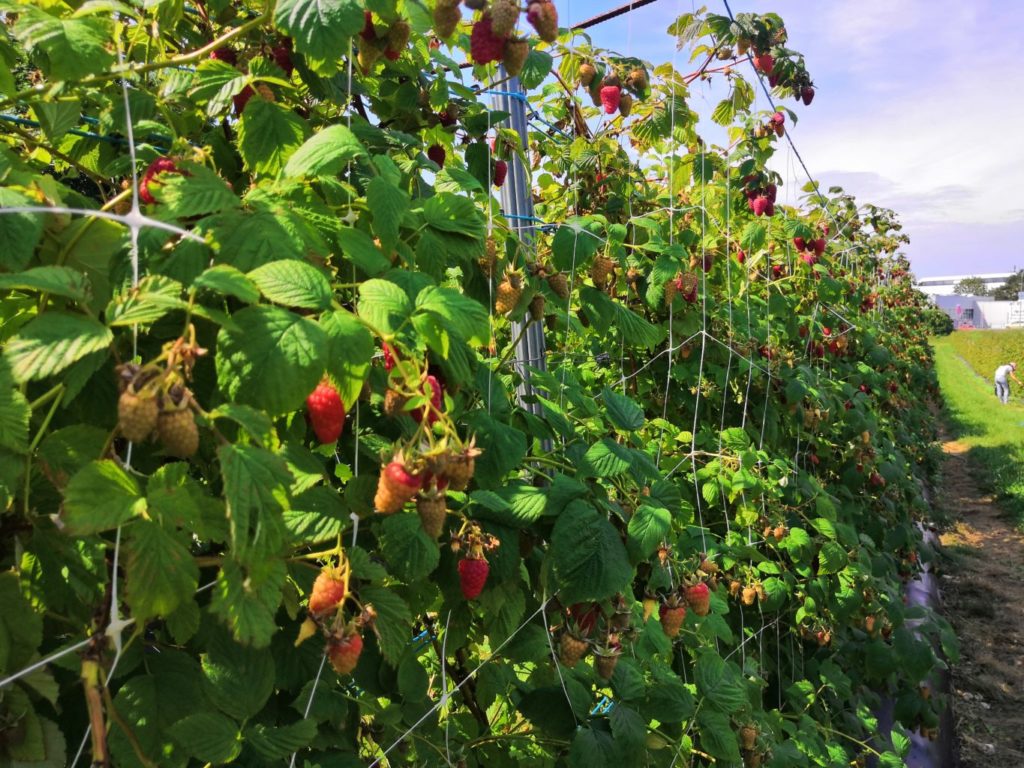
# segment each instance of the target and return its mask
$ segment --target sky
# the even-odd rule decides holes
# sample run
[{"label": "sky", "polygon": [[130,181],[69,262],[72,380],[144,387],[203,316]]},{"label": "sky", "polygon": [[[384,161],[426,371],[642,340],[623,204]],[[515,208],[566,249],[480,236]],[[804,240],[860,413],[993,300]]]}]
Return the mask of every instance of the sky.
[{"label": "sky", "polygon": [[[729,0],[734,12],[778,13],[786,22],[791,47],[803,53],[818,92],[810,108],[791,100],[783,102],[798,113],[799,123],[788,128],[811,174],[825,187],[838,184],[860,201],[896,209],[912,242],[905,249],[917,277],[1009,271],[1024,268],[1024,74],[1018,60],[1024,33],[1024,1],[989,0]],[[678,53],[666,29],[675,17],[701,6],[691,0],[662,0],[589,30],[595,45],[657,64],[674,61],[680,70],[690,71],[687,53]],[[555,0],[564,27],[621,5],[625,0]],[[792,165],[793,189],[807,181],[786,148],[780,150],[775,168],[786,177]],[[690,103],[704,114],[723,94],[694,84]],[[706,0],[710,12],[725,13],[723,0]]]}]

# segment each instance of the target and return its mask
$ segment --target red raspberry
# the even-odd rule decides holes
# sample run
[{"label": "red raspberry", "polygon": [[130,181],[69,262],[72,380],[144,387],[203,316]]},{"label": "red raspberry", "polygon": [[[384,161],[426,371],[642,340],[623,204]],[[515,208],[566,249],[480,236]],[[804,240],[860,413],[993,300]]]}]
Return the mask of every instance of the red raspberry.
[{"label": "red raspberry", "polygon": [[360,37],[367,42],[372,41],[377,39],[376,31],[373,23],[372,12],[368,10],[364,10],[364,27],[360,33]]},{"label": "red raspberry", "polygon": [[232,97],[233,108],[236,115],[241,115],[248,102],[255,93],[254,89],[251,86],[247,85],[239,93]]},{"label": "red raspberry", "polygon": [[705,616],[709,613],[710,607],[710,591],[708,585],[702,582],[687,588],[685,594],[686,601],[689,606],[697,616]]},{"label": "red raspberry", "polygon": [[753,62],[756,69],[766,75],[771,75],[774,67],[774,57],[769,53],[761,53],[763,54],[758,54],[753,57]]},{"label": "red raspberry", "polygon": [[291,58],[292,50],[292,42],[290,38],[283,38],[278,46],[271,49],[271,56],[277,65],[290,77],[294,69],[294,65]]},{"label": "red raspberry", "polygon": [[765,195],[759,195],[751,200],[750,203],[751,209],[756,216],[761,216],[766,215],[771,201]]},{"label": "red raspberry", "polygon": [[324,444],[333,443],[337,441],[344,427],[346,416],[346,412],[338,391],[328,381],[322,381],[308,397],[306,401],[308,418],[319,441]]},{"label": "red raspberry", "polygon": [[375,509],[382,514],[392,514],[400,510],[406,502],[410,501],[420,489],[422,484],[422,477],[410,473],[401,459],[397,458],[385,466],[380,475],[374,502]]},{"label": "red raspberry", "polygon": [[173,159],[166,157],[160,157],[153,161],[146,169],[140,181],[139,188],[139,197],[144,203],[153,204],[157,202],[149,190],[149,184],[157,174],[166,173],[182,173],[177,167]]},{"label": "red raspberry", "polygon": [[803,103],[808,106],[812,103],[815,95],[815,91],[813,87],[806,86],[801,89],[800,93],[800,97]]},{"label": "red raspberry", "polygon": [[444,166],[446,158],[446,151],[442,146],[435,144],[429,147],[427,151],[427,155],[429,159],[439,166]]},{"label": "red raspberry", "polygon": [[536,1],[529,4],[527,12],[527,20],[535,29],[541,39],[547,42],[556,42],[558,35],[558,13],[554,4],[546,1]]},{"label": "red raspberry", "polygon": [[818,238],[810,243],[810,245],[819,257],[823,255],[826,248],[827,242],[824,238]]},{"label": "red raspberry", "polygon": [[467,600],[472,600],[478,597],[484,588],[489,572],[489,564],[484,558],[464,558],[458,562],[458,569],[462,593]]},{"label": "red raspberry", "polygon": [[603,107],[606,114],[614,114],[619,108],[621,100],[621,88],[618,86],[603,86],[600,91],[600,99]]},{"label": "red raspberry", "polygon": [[392,349],[388,344],[384,343],[382,347],[385,370],[389,372],[395,367],[396,362],[396,358]]},{"label": "red raspberry", "polygon": [[210,53],[210,59],[221,61],[235,67],[237,63],[237,53],[230,47],[225,46],[216,49]]},{"label": "red raspberry", "polygon": [[444,388],[435,375],[428,375],[426,379],[426,387],[423,394],[429,394],[430,398],[431,407],[425,407],[421,410],[417,410],[410,413],[413,419],[419,424],[426,415],[427,424],[431,425],[436,422],[439,418],[440,411],[443,405],[444,392]]},{"label": "red raspberry", "polygon": [[470,55],[475,64],[485,64],[499,61],[503,58],[506,39],[495,34],[493,30],[490,15],[486,13],[473,25],[470,42]]},{"label": "red raspberry", "polygon": [[310,614],[317,616],[335,611],[344,599],[346,586],[344,581],[340,578],[337,569],[328,567],[321,570],[313,584],[308,603],[308,610]]},{"label": "red raspberry", "polygon": [[793,240],[794,247],[799,251],[803,251],[806,250],[806,242],[804,238],[800,237],[794,237]]},{"label": "red raspberry", "polygon": [[357,633],[353,633],[336,640],[332,640],[328,645],[327,650],[328,656],[332,666],[339,675],[350,674],[356,667],[363,648],[363,638]]},{"label": "red raspberry", "polygon": [[508,165],[505,160],[497,160],[494,165],[493,182],[497,188],[501,188],[507,179]]}]

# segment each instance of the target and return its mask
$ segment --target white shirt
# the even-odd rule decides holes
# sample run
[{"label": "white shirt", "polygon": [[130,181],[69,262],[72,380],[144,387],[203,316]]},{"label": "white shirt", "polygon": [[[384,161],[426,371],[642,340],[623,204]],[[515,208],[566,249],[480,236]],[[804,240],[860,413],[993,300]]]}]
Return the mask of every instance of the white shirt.
[{"label": "white shirt", "polygon": [[1011,366],[1007,364],[997,367],[995,374],[995,380],[1003,382],[1006,382],[1009,373],[1013,370]]}]

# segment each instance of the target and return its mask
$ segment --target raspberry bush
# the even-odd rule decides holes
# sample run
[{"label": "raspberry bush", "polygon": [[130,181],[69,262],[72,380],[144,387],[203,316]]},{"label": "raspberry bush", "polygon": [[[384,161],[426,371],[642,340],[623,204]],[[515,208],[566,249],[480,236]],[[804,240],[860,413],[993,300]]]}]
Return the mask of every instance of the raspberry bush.
[{"label": "raspberry bush", "polygon": [[[0,688],[0,765],[69,765],[88,729],[92,762],[119,766],[260,765],[352,766],[369,764],[798,766],[902,763],[911,729],[933,735],[943,703],[926,681],[956,644],[940,618],[902,604],[902,587],[927,557],[913,523],[928,513],[919,489],[934,467],[929,396],[936,394],[920,309],[893,212],[859,204],[841,191],[787,190],[768,163],[797,111],[756,111],[753,63],[787,105],[810,105],[815,86],[776,15],[685,14],[670,27],[698,66],[688,73],[599,49],[563,28],[551,3],[278,0],[268,6],[237,3],[4,4],[0,105],[8,120],[0,155],[0,560],[0,676],[18,676]],[[537,121],[525,149],[474,83],[501,84],[496,61],[519,71]],[[519,161],[530,172],[538,217],[558,226],[521,242],[492,195]],[[530,374],[535,394],[522,402],[516,344],[523,322],[546,325],[546,367]],[[712,112],[727,147],[700,138],[689,98],[710,77],[728,82],[729,95]],[[893,697],[898,728],[880,735],[872,712],[882,694]]]}]

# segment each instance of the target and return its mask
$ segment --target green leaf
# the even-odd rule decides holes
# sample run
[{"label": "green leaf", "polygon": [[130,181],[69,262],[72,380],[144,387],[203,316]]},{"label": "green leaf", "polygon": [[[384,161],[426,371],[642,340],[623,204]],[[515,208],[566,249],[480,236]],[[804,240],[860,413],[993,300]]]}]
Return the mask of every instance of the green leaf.
[{"label": "green leaf", "polygon": [[282,32],[292,37],[297,51],[315,59],[324,60],[335,59],[349,52],[349,40],[363,28],[364,20],[361,5],[353,0],[277,0],[274,12],[274,24]]},{"label": "green leaf", "polygon": [[157,321],[173,310],[184,310],[188,305],[181,299],[182,285],[176,281],[161,275],[150,275],[143,278],[136,288],[128,288],[112,300],[106,311],[107,322],[111,327],[128,326],[136,324],[148,325]]},{"label": "green leaf", "polygon": [[36,655],[38,647],[42,640],[43,627],[41,615],[36,613],[22,592],[18,574],[11,570],[0,573],[0,655],[0,672],[12,672],[19,671]]},{"label": "green leaf", "polygon": [[225,498],[228,502],[231,525],[231,537],[236,547],[244,548],[248,542],[250,525],[255,522],[254,536],[272,534],[276,527],[282,526],[278,513],[289,506],[288,496],[291,476],[283,459],[264,449],[253,446],[226,444],[217,449],[223,476]]},{"label": "green leaf", "polygon": [[331,287],[326,277],[312,265],[302,261],[291,259],[284,259],[263,265],[248,273],[248,277],[255,283],[266,298],[275,303],[290,307],[322,310],[330,307],[333,297]]},{"label": "green leaf", "polygon": [[559,516],[554,527],[549,554],[560,587],[559,599],[568,604],[585,601],[603,600],[626,588],[633,574],[624,546],[616,529],[590,505],[582,501],[573,501]]},{"label": "green leaf", "polygon": [[404,290],[395,283],[381,279],[372,279],[360,284],[360,299],[357,312],[373,327],[384,334],[392,334],[405,322],[412,312],[412,305]]},{"label": "green leaf", "polygon": [[509,483],[493,491],[473,491],[471,498],[476,505],[473,514],[474,518],[488,520],[515,528],[527,528],[543,516],[547,503],[547,490],[529,485]]},{"label": "green leaf", "polygon": [[584,456],[585,466],[592,476],[602,478],[613,477],[623,473],[628,470],[632,463],[632,455],[629,449],[606,437],[590,447]]},{"label": "green leaf", "polygon": [[588,264],[603,243],[603,239],[595,234],[596,225],[577,222],[562,225],[557,231],[552,242],[552,251],[553,263],[560,271],[572,271]]},{"label": "green leaf", "polygon": [[317,723],[312,720],[301,720],[286,726],[272,727],[257,723],[245,730],[245,743],[264,759],[270,761],[283,761],[293,753],[305,748],[317,735]]},{"label": "green leaf", "polygon": [[671,513],[666,509],[642,504],[634,513],[628,524],[630,550],[636,560],[641,560],[650,556],[666,539],[671,528]]},{"label": "green leaf", "polygon": [[[68,298],[77,301],[83,301],[88,297],[89,289],[88,282],[84,274],[68,267],[58,266],[44,266],[33,268],[16,274],[0,275],[0,289],[35,291]],[[18,217],[0,216],[0,220]],[[0,224],[0,234],[4,231]],[[0,190],[1,196],[4,190]]]},{"label": "green leaf", "polygon": [[320,321],[321,328],[325,331],[328,340],[327,355],[327,371],[337,386],[342,400],[347,408],[351,408],[358,398],[369,373],[375,349],[371,333],[355,316],[344,310],[339,310],[323,316]]},{"label": "green leaf", "polygon": [[218,334],[216,362],[219,386],[231,398],[267,411],[273,416],[302,408],[306,398],[319,382],[324,369],[323,360],[328,347],[326,334],[316,323],[309,319],[280,308],[257,306],[244,309],[232,315],[238,330],[222,328]]},{"label": "green leaf", "polygon": [[[6,270],[15,271],[23,269],[29,264],[42,236],[46,218],[42,215],[30,213],[0,214],[0,242],[5,243],[4,248],[0,249],[0,267]],[[28,197],[11,189],[0,188],[0,209],[18,207],[34,207],[38,204]]]},{"label": "green leaf", "polygon": [[64,491],[62,518],[68,532],[74,535],[83,536],[115,528],[146,511],[147,505],[136,480],[111,459],[90,462],[73,476]]},{"label": "green leaf", "polygon": [[293,498],[292,509],[284,513],[284,523],[290,534],[291,541],[297,544],[307,546],[335,540],[349,522],[349,517],[338,493],[333,489],[325,487],[314,487]]},{"label": "green leaf", "polygon": [[699,712],[697,718],[700,743],[704,750],[713,756],[728,763],[737,763],[741,761],[737,737],[732,727],[728,716],[720,712],[707,709]]},{"label": "green leaf", "polygon": [[[315,176],[332,176],[344,168],[349,162],[368,155],[366,150],[355,135],[346,126],[335,124],[317,133],[303,144],[289,159],[284,170],[285,176],[292,177]],[[358,27],[362,28],[362,11]]]},{"label": "green leaf", "polygon": [[373,229],[381,241],[382,246],[386,253],[393,249],[398,240],[402,221],[410,206],[410,199],[408,193],[390,183],[382,176],[377,176],[371,180],[367,186],[367,203],[373,215]]},{"label": "green leaf", "polygon": [[270,650],[247,647],[233,642],[222,633],[217,633],[210,642],[207,653],[202,657],[203,689],[208,699],[222,712],[239,721],[250,718],[262,709],[274,690],[275,663]]},{"label": "green leaf", "polygon": [[225,210],[238,207],[239,200],[236,194],[216,172],[206,167],[193,163],[183,164],[183,170],[187,170],[187,174],[163,174],[160,178],[160,185],[152,195],[160,202],[159,211],[161,218],[187,218],[215,213]]},{"label": "green leaf", "polygon": [[453,289],[434,286],[427,286],[416,296],[416,310],[433,313],[443,319],[448,326],[456,330],[470,345],[481,346],[487,343],[490,333],[488,310],[478,302]]},{"label": "green leaf", "polygon": [[486,224],[477,206],[469,198],[441,192],[428,199],[423,207],[424,221],[435,229],[472,238],[476,240],[482,240],[486,233]]},{"label": "green leaf", "polygon": [[523,68],[519,75],[520,82],[525,90],[531,90],[540,86],[550,73],[553,65],[553,57],[547,52],[532,47],[524,63]]},{"label": "green leaf", "polygon": [[732,713],[742,708],[747,701],[746,693],[743,681],[738,670],[713,651],[709,650],[701,654],[695,666],[695,678],[699,694],[704,696],[711,707],[726,713]]},{"label": "green leaf", "polygon": [[467,425],[471,433],[475,433],[478,447],[484,452],[476,461],[475,479],[478,484],[485,487],[500,485],[511,471],[520,465],[527,452],[526,436],[522,431],[509,426],[488,415],[485,411],[475,411],[466,417]]},{"label": "green leaf", "polygon": [[238,725],[232,720],[219,713],[211,712],[200,712],[191,715],[177,722],[169,729],[171,735],[183,748],[188,755],[204,763],[220,764],[233,762],[240,754],[242,746]]},{"label": "green leaf", "polygon": [[628,397],[620,394],[609,388],[605,388],[600,395],[606,407],[606,415],[613,425],[624,431],[635,431],[644,425],[644,412],[640,405]]},{"label": "green leaf", "polygon": [[294,111],[262,98],[249,98],[238,125],[238,148],[246,169],[259,174],[275,175],[284,168],[288,158],[302,143],[306,134],[306,124]]},{"label": "green leaf", "polygon": [[[0,447],[6,448],[17,453],[25,453],[28,448],[28,435],[31,410],[27,399],[21,391],[11,386],[11,380],[5,371],[0,370]],[[0,359],[0,368],[5,367]]]},{"label": "green leaf", "polygon": [[826,541],[821,548],[818,555],[819,563],[818,573],[824,575],[837,573],[843,569],[848,563],[848,557],[846,552],[841,545],[833,541]]},{"label": "green leaf", "polygon": [[48,311],[32,320],[6,343],[4,353],[16,381],[20,383],[49,377],[64,370],[80,359],[91,353],[108,348],[114,338],[110,330],[95,320],[84,316]]},{"label": "green leaf", "polygon": [[411,584],[428,576],[438,566],[440,554],[437,544],[424,530],[418,515],[409,513],[386,516],[381,525],[380,540],[382,554],[389,566],[389,570],[402,580]]},{"label": "green leaf", "polygon": [[126,598],[131,608],[133,617],[142,622],[153,616],[166,616],[173,612],[183,599],[190,599],[198,585],[199,571],[187,545],[190,539],[177,533],[166,530],[159,524],[148,520],[140,520],[130,528],[130,535],[126,543]]},{"label": "green leaf", "polygon": [[619,704],[612,709],[610,714],[611,728],[617,746],[627,755],[638,755],[644,751],[647,728],[647,722],[639,713],[629,707]]},{"label": "green leaf", "polygon": [[[281,560],[263,558],[245,566],[231,560],[225,562],[217,578],[211,602],[211,610],[227,622],[237,643],[256,648],[266,648],[277,630],[275,615],[281,603],[282,593],[287,577],[287,568]],[[229,714],[236,714],[228,709],[223,709]]]},{"label": "green leaf", "polygon": [[40,101],[33,104],[32,110],[40,124],[41,128],[51,143],[57,145],[65,134],[79,123],[81,116],[81,102],[75,98],[64,98],[51,101]]},{"label": "green leaf", "polygon": [[238,299],[249,304],[256,303],[259,299],[260,293],[258,288],[253,281],[236,267],[225,264],[219,264],[207,269],[197,277],[193,284],[197,288],[202,288],[215,291]]},{"label": "green leaf", "polygon": [[567,759],[567,765],[571,768],[612,768],[618,764],[616,757],[616,746],[611,734],[605,731],[594,728],[579,728],[572,742]]},{"label": "green leaf", "polygon": [[381,586],[363,585],[359,589],[359,596],[364,605],[372,605],[377,615],[376,628],[380,634],[379,646],[384,659],[393,666],[397,665],[408,644],[411,635],[412,615],[408,606],[391,588]]},{"label": "green leaf", "polygon": [[107,70],[114,63],[114,55],[108,44],[114,33],[111,19],[95,17],[59,19],[32,5],[17,5],[17,22],[13,30],[15,36],[35,58],[45,73],[53,79],[64,80],[78,80],[87,75]]},{"label": "green leaf", "polygon": [[359,229],[351,227],[343,227],[337,231],[336,237],[345,257],[357,267],[371,277],[376,277],[391,269],[391,262],[384,255],[374,242],[370,235]]}]

